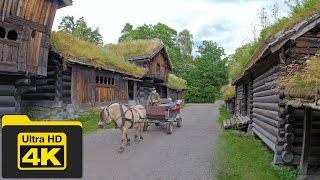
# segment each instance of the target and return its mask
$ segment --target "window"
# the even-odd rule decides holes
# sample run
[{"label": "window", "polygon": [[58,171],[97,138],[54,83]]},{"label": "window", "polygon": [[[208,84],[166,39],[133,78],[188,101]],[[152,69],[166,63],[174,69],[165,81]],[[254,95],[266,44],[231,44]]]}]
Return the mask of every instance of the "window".
[{"label": "window", "polygon": [[96,76],[96,82],[98,85],[99,81],[99,76]]},{"label": "window", "polygon": [[102,77],[100,77],[100,84],[103,84],[104,78]]},{"label": "window", "polygon": [[115,85],[115,81],[113,77],[112,80],[112,85]]},{"label": "window", "polygon": [[16,31],[14,30],[10,30],[8,33],[7,38],[10,40],[16,41],[18,37],[18,35]]},{"label": "window", "polygon": [[104,84],[108,84],[108,78],[106,77],[104,77]]},{"label": "window", "polygon": [[0,38],[5,38],[6,34],[6,30],[2,27],[0,25]]},{"label": "window", "polygon": [[35,38],[36,34],[36,31],[34,29],[31,34],[31,37],[34,38]]}]

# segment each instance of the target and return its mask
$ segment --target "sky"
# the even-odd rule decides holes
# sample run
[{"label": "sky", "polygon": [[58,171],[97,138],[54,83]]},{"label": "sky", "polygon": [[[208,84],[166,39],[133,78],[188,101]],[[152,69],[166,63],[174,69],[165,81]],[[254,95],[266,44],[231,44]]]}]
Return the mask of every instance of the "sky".
[{"label": "sky", "polygon": [[[211,40],[217,43],[225,49],[226,54],[232,54],[236,48],[243,44],[253,40],[253,26],[259,27],[258,13],[263,7],[271,9],[273,4],[279,3],[281,7],[284,0],[160,0],[116,0],[111,1],[105,0],[74,0],[73,5],[65,8],[59,9],[56,16],[54,24],[54,30],[57,30],[63,16],[70,15],[79,18],[83,16],[91,28],[99,27],[100,31],[104,38],[104,44],[116,43],[121,34],[121,31],[126,23],[130,23],[135,27],[145,24],[155,24],[159,22],[166,24],[176,30],[181,31],[186,28],[193,34],[194,40],[196,45],[205,40]],[[286,12],[280,12],[280,16],[284,16]]]}]

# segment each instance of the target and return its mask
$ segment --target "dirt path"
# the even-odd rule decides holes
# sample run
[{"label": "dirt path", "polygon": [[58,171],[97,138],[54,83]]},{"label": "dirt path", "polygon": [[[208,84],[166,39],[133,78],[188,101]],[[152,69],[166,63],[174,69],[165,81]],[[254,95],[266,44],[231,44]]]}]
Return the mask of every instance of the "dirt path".
[{"label": "dirt path", "polygon": [[[195,180],[210,179],[209,171],[210,163],[209,161],[213,144],[213,139],[217,134],[219,130],[218,125],[214,122],[218,115],[220,101],[215,104],[201,104],[199,105],[191,104],[186,107],[183,112],[183,118],[184,120],[182,129],[176,129],[172,135],[167,135],[162,127],[150,127],[148,132],[144,135],[144,141],[139,143],[134,143],[121,154],[117,153],[119,145],[119,134],[118,130],[108,130],[102,131],[96,134],[88,135],[84,137],[84,179],[99,180],[97,179],[136,180],[148,179],[171,180],[179,179],[186,180],[186,179]],[[133,134],[131,131],[130,135],[132,138]]]}]

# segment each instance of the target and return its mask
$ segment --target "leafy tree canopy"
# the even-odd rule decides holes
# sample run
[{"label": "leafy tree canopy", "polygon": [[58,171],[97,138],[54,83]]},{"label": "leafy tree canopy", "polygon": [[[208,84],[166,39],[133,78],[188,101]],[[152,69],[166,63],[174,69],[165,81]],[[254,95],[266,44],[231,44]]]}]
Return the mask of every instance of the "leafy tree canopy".
[{"label": "leafy tree canopy", "polygon": [[220,47],[215,43],[211,41],[203,41],[198,48],[199,57],[198,55],[195,59],[195,62],[193,67],[189,69],[187,73],[184,77],[187,81],[190,88],[186,96],[187,101],[192,102],[197,102],[201,103],[206,102],[214,102],[219,96],[219,90],[221,86],[228,83],[228,68],[226,64],[227,60],[223,58],[224,54],[224,48]]},{"label": "leafy tree canopy", "polygon": [[103,38],[99,31],[99,27],[94,30],[93,31],[91,27],[88,27],[87,23],[83,17],[77,20],[72,16],[64,16],[58,28],[59,28],[59,31],[62,31],[75,36],[79,37],[84,40],[87,41],[88,41],[97,45],[103,45]]}]

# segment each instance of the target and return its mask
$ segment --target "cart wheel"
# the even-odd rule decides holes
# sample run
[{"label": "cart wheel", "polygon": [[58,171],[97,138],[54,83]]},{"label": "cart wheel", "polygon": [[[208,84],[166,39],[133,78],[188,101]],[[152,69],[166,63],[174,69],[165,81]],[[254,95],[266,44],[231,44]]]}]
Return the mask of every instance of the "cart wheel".
[{"label": "cart wheel", "polygon": [[177,126],[179,129],[182,125],[182,118],[180,116],[177,120]]},{"label": "cart wheel", "polygon": [[148,123],[146,122],[145,121],[143,131],[147,131],[148,127]]},{"label": "cart wheel", "polygon": [[172,134],[173,130],[173,123],[172,122],[168,122],[167,125],[166,129],[167,127],[167,134]]}]

